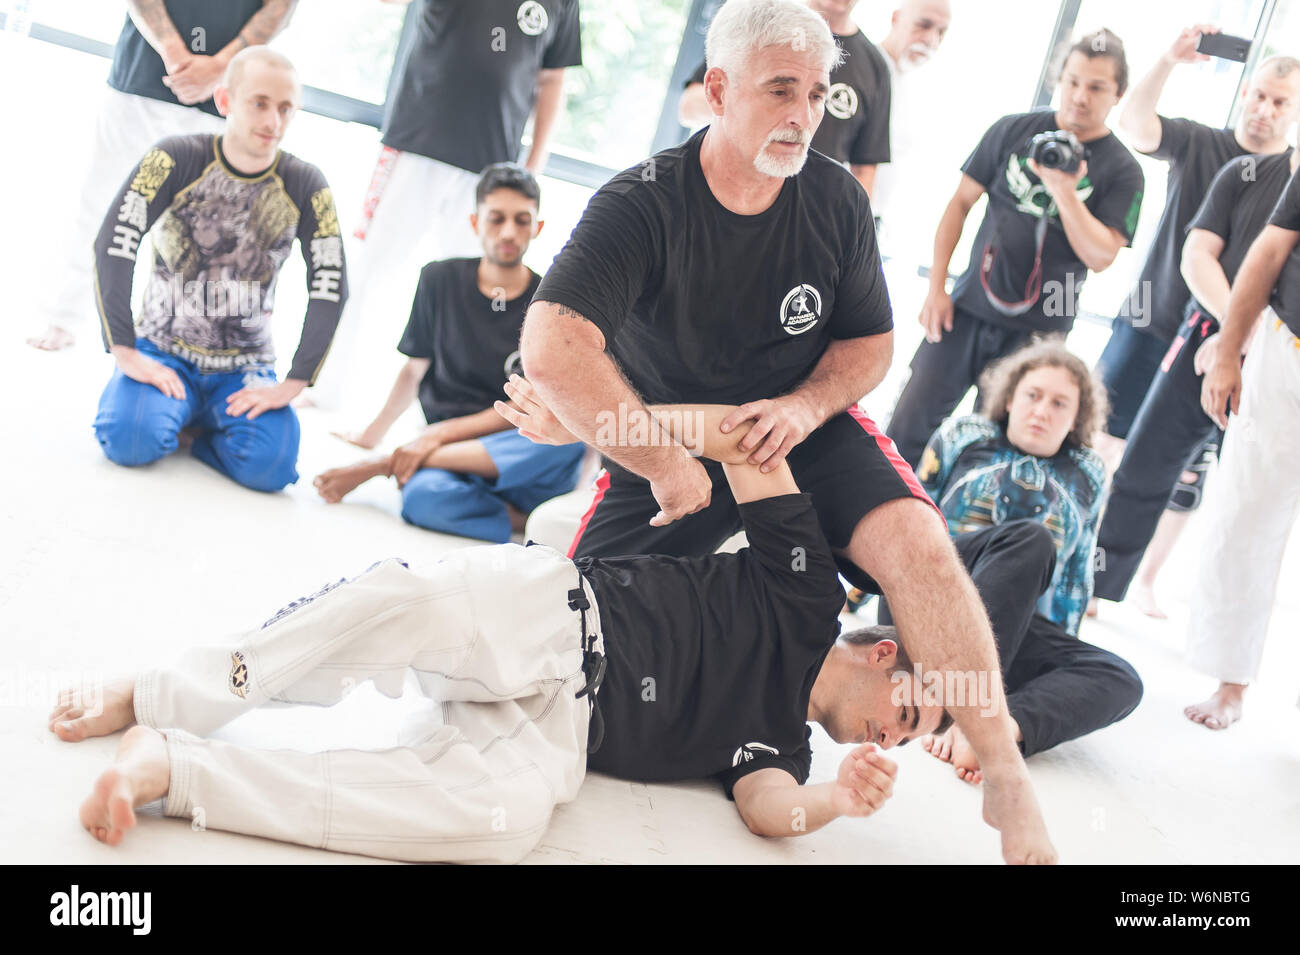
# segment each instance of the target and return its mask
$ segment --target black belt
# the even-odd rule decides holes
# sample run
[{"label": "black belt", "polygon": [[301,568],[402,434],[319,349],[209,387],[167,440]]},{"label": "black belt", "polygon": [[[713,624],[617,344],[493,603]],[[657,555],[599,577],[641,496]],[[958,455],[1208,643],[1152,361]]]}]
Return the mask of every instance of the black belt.
[{"label": "black belt", "polygon": [[568,604],[571,609],[579,611],[581,617],[580,630],[583,659],[582,668],[587,681],[584,686],[574,697],[580,699],[587,695],[591,707],[589,736],[587,754],[595,753],[603,742],[604,724],[597,700],[597,692],[605,676],[607,662],[605,655],[596,650],[596,634],[589,632],[587,622],[587,611],[592,608],[583,585],[583,577],[579,571],[579,586],[568,592]]}]

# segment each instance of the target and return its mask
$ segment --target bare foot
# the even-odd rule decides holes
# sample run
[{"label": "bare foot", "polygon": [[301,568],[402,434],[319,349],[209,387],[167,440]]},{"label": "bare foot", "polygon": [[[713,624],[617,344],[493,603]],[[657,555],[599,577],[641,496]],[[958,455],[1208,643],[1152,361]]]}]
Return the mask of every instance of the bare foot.
[{"label": "bare foot", "polygon": [[80,810],[80,822],[97,840],[115,846],[121,843],[127,831],[137,825],[134,808],[162,797],[169,789],[170,769],[165,737],[150,727],[134,726],[126,733],[119,747],[114,765],[101,774]]},{"label": "bare foot", "polygon": [[943,761],[952,763],[959,779],[974,784],[981,782],[983,777],[975,752],[961,731],[954,725],[941,734],[924,736],[921,740],[922,747],[933,756]]},{"label": "bare foot", "polygon": [[1089,600],[1085,610],[1085,616],[1089,618],[1094,618],[1098,616],[1099,608],[1099,598],[1093,597],[1089,599]]},{"label": "bare foot", "polygon": [[927,734],[921,738],[921,745],[928,753],[945,762],[951,762],[952,744],[952,736],[955,726],[940,734]]},{"label": "bare foot", "polygon": [[1003,860],[1010,864],[1055,864],[1058,857],[1049,837],[1026,769],[1021,761],[1018,770],[1013,766],[1011,776],[987,777],[984,784],[983,816],[987,823],[1001,832]]},{"label": "bare foot", "polygon": [[133,696],[135,679],[125,678],[106,683],[102,688],[102,697],[88,700],[85,691],[66,689],[60,692],[58,702],[49,716],[49,729],[64,741],[75,742],[88,738],[112,734],[134,722]]},{"label": "bare foot", "polygon": [[1186,707],[1183,712],[1187,718],[1210,729],[1224,729],[1242,718],[1244,692],[1247,686],[1243,684],[1221,683],[1215,693],[1206,700]]},{"label": "bare foot", "polygon": [[374,467],[368,464],[357,464],[327,470],[316,477],[313,483],[321,497],[328,503],[337,503],[363,483],[375,476]]},{"label": "bare foot", "polygon": [[45,331],[38,335],[31,336],[26,340],[29,345],[41,350],[54,351],[65,349],[75,344],[75,334],[57,325],[50,325]]},{"label": "bare foot", "polygon": [[1132,601],[1139,611],[1148,616],[1155,619],[1168,619],[1167,615],[1161,608],[1156,599],[1153,584],[1140,578],[1135,581],[1128,598]]},{"label": "bare foot", "polygon": [[380,439],[369,435],[366,430],[358,431],[337,431],[331,430],[331,435],[357,447],[367,450],[371,450],[376,447]]},{"label": "bare foot", "polygon": [[958,727],[954,725],[948,730],[951,737],[951,760],[956,771],[958,778],[973,785],[979,784],[984,779],[974,750]]}]

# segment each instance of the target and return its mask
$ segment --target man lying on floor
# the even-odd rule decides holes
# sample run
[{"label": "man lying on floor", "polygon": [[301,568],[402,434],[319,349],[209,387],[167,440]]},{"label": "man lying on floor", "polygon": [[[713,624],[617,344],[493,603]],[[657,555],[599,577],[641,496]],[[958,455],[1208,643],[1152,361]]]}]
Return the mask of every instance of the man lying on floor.
[{"label": "man lying on floor", "polygon": [[[508,544],[462,549],[420,574],[395,558],[292,604],[230,646],[191,648],[176,666],[109,684],[99,715],[85,712],[66,693],[50,717],[50,729],[67,742],[113,733],[136,721],[79,811],[82,823],[97,839],[116,846],[136,823],[134,808],[161,798],[165,815],[186,818],[202,806],[207,826],[333,850],[411,861],[518,861],[542,840],[555,805],[574,800],[587,768],[646,782],[717,776],[753,832],[771,836],[809,833],[839,816],[868,816],[890,797],[897,766],[877,751],[939,729],[948,720],[941,705],[917,689],[895,630],[878,627],[837,637],[843,596],[833,558],[807,494],[800,492],[785,461],[765,475],[736,448],[746,428],[723,436],[718,427],[729,406],[656,409],[665,428],[723,463],[751,545],[740,553],[694,558],[644,556],[570,561],[549,547]],[[389,697],[399,695],[409,668],[443,713],[444,725],[415,746],[378,751],[268,751],[202,738],[246,711],[270,701],[330,706],[366,678]],[[820,723],[837,742],[855,743],[832,782],[806,786],[811,761],[809,720]],[[656,421],[641,430],[647,440],[673,441]]]}]

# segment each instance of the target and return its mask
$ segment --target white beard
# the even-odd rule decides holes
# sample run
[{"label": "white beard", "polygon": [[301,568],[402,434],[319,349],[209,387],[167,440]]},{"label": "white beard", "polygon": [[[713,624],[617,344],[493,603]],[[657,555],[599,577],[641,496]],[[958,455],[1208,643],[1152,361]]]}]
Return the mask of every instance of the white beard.
[{"label": "white beard", "polygon": [[783,157],[774,155],[767,150],[767,143],[753,159],[753,164],[757,171],[764,175],[779,178],[787,178],[798,174],[806,163],[808,152],[807,145],[798,155]]}]

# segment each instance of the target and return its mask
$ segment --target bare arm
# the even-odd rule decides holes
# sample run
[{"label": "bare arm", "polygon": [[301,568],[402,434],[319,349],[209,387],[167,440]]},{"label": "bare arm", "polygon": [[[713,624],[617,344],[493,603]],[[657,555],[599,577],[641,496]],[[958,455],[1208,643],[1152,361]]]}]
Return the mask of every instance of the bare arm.
[{"label": "bare arm", "polygon": [[1195,228],[1189,231],[1182,251],[1180,271],[1189,289],[1198,301],[1217,321],[1226,313],[1230,292],[1230,285],[1220,260],[1225,244],[1224,239],[1210,230]]},{"label": "bare arm", "polygon": [[[1113,263],[1120,250],[1126,246],[1127,240],[1118,230],[1103,223],[1093,215],[1080,198],[1071,179],[1069,185],[1058,189],[1052,193],[1057,205],[1060,221],[1071,247],[1089,270],[1100,273]],[[1045,180],[1053,175],[1065,175],[1053,170],[1044,170],[1031,161],[1030,167]],[[1086,172],[1086,162],[1080,165],[1080,174]]]},{"label": "bare arm", "polygon": [[167,70],[171,72],[175,65],[191,55],[166,10],[163,0],[127,0],[128,12],[136,28],[162,59]]},{"label": "bare arm", "polygon": [[873,190],[877,167],[877,164],[850,164],[850,171],[862,186],[868,197],[874,199]]},{"label": "bare arm", "polygon": [[812,785],[799,785],[793,776],[783,770],[774,768],[758,770],[740,778],[733,787],[733,795],[738,810],[749,829],[756,834],[773,837],[802,835],[820,828],[836,818],[845,815],[864,817],[878,811],[892,794],[897,765],[877,751],[872,743],[856,746],[841,763],[835,782]]},{"label": "bare arm", "polygon": [[[566,428],[586,444],[600,446],[597,433],[601,426],[621,414],[645,413],[645,405],[623,378],[605,351],[605,338],[597,327],[572,308],[551,302],[535,301],[529,306],[521,336],[521,355],[525,370],[540,396]],[[603,453],[619,465],[649,480],[661,510],[650,522],[658,527],[708,506],[712,484],[700,463],[652,425],[643,446],[602,447]]]},{"label": "bare arm", "polygon": [[371,449],[379,445],[393,425],[417,397],[420,383],[431,363],[431,359],[419,358],[409,358],[396,377],[385,404],[371,423],[362,431],[357,434],[334,432],[336,436],[362,448]]},{"label": "bare arm", "polygon": [[818,425],[855,404],[874,389],[885,377],[892,361],[893,345],[893,331],[857,338],[832,341],[805,382],[791,393],[808,403],[817,419]]},{"label": "bare arm", "polygon": [[1299,232],[1267,224],[1252,244],[1235,278],[1219,334],[1219,343],[1212,362],[1205,373],[1202,385],[1202,408],[1222,429],[1227,427],[1227,408],[1233,413],[1239,412],[1242,385],[1240,355],[1256,327],[1284,265],[1300,238]]},{"label": "bare arm", "polygon": [[714,115],[708,103],[703,83],[691,83],[684,90],[679,101],[678,119],[681,125],[693,129],[711,123]]},{"label": "bare arm", "polygon": [[1183,29],[1176,40],[1151,69],[1128,93],[1119,120],[1119,127],[1134,148],[1145,153],[1153,152],[1161,146],[1162,129],[1156,107],[1164,86],[1177,64],[1209,60],[1208,56],[1196,52],[1196,46],[1202,34],[1220,32],[1213,24],[1197,24]]},{"label": "bare arm", "polygon": [[925,333],[926,340],[936,344],[945,332],[951,332],[953,325],[953,305],[947,290],[947,278],[952,256],[961,236],[970,211],[986,190],[977,180],[963,173],[957,189],[945,208],[937,228],[933,248],[933,256],[929,281],[929,289],[918,319]]},{"label": "bare arm", "polygon": [[532,136],[532,142],[525,166],[535,174],[539,174],[545,165],[549,150],[549,142],[563,98],[564,68],[539,70]]}]

